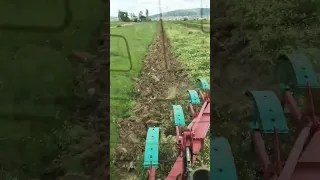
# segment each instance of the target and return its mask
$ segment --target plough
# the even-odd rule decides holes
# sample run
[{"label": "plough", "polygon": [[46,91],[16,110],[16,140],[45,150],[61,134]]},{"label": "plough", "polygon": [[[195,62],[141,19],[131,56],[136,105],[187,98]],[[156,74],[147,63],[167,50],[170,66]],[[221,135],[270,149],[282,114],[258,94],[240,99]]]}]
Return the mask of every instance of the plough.
[{"label": "plough", "polygon": [[[259,157],[264,180],[320,180],[320,131],[319,127],[320,115],[320,84],[318,80],[317,75],[313,70],[312,63],[304,54],[296,53],[280,55],[278,58],[276,76],[282,88],[281,97],[280,101],[274,92],[270,91],[248,91],[246,94],[252,97],[254,101],[254,109],[253,118],[251,124],[251,130],[252,140],[255,150]],[[286,161],[280,161],[279,138],[279,134],[288,134],[289,130],[285,113],[291,114],[291,118],[298,122],[298,135]],[[273,146],[273,161],[270,160],[263,140],[262,133],[269,134],[273,134],[274,145]],[[301,90],[305,90],[305,108],[301,109],[295,100],[294,95],[301,92]]]},{"label": "plough", "polygon": [[[204,166],[201,160],[200,153],[203,148],[205,138],[210,126],[210,87],[208,82],[204,79],[197,79],[196,90],[188,90],[190,99],[188,102],[188,108],[190,112],[192,120],[190,124],[186,127],[184,114],[181,105],[172,105],[172,113],[176,131],[176,147],[178,151],[177,158],[169,174],[165,180],[208,180],[210,172],[208,168]],[[232,155],[228,141],[223,138],[211,139],[210,155],[211,161],[211,170],[210,179],[221,180],[232,180],[236,179],[236,173]],[[144,168],[148,169],[149,176],[149,180],[156,180],[156,170],[159,164],[158,156],[159,146],[159,135],[160,127],[149,127],[147,134],[144,158]],[[201,167],[196,169],[192,169],[196,161],[200,162]],[[202,100],[202,107],[200,99]]]}]

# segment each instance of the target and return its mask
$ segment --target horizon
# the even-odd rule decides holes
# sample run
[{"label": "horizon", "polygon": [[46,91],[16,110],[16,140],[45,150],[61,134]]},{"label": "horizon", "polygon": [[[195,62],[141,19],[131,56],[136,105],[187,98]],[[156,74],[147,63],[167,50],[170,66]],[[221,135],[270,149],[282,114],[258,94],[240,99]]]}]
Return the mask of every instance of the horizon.
[{"label": "horizon", "polygon": [[118,17],[118,10],[125,11],[123,12],[133,13],[137,15],[141,10],[145,15],[145,10],[148,9],[149,11],[149,16],[160,14],[160,9],[162,13],[178,10],[184,10],[200,8],[209,8],[210,10],[210,0],[161,0],[161,10],[159,7],[159,2],[154,0],[127,0],[117,1],[113,0],[115,1],[110,1],[110,17]]},{"label": "horizon", "polygon": [[[166,13],[174,11],[182,10],[186,10],[197,9],[201,9],[199,8],[190,8],[188,9],[180,9],[172,10],[164,12],[161,13],[165,13]],[[160,13],[156,13],[158,14],[152,14],[148,16],[150,16],[159,15]],[[109,17],[118,18],[117,16],[113,16],[109,15],[111,16]],[[206,6],[205,8],[202,9],[210,9],[210,7],[207,8]]]}]

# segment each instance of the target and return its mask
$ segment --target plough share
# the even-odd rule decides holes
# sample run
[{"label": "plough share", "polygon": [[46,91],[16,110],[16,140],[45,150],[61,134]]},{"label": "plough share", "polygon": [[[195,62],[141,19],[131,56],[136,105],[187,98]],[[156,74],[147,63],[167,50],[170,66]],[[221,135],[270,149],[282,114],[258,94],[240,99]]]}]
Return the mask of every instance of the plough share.
[{"label": "plough share", "polygon": [[[277,70],[276,76],[282,88],[281,97],[280,102],[274,92],[270,91],[249,91],[246,93],[254,99],[254,112],[253,119],[251,123],[252,140],[256,151],[260,159],[262,172],[264,180],[320,180],[320,131],[319,127],[320,115],[320,84],[317,75],[312,68],[312,64],[305,54],[295,53],[285,55],[280,55],[278,59]],[[298,123],[298,135],[286,161],[280,161],[279,139],[279,135],[290,133],[286,121],[285,111]],[[262,136],[262,133],[274,135],[273,158],[273,162],[269,159]],[[301,90],[305,92],[305,108],[300,108],[295,100],[294,95],[301,92]]]},{"label": "plough share", "polygon": [[[208,180],[210,171],[203,164],[201,160],[200,153],[204,146],[204,141],[210,126],[210,87],[208,82],[204,79],[197,79],[196,90],[188,90],[190,99],[188,102],[188,108],[190,112],[192,120],[188,126],[185,126],[185,117],[181,105],[172,105],[172,116],[174,121],[176,133],[176,145],[178,152],[177,158],[169,174],[166,178],[166,180]],[[210,153],[210,158],[218,158],[216,163],[211,160],[211,168],[213,168],[213,172],[211,172],[210,177],[216,177],[213,179],[220,180],[228,179],[231,180],[236,179],[236,174],[232,155],[228,141],[223,138],[216,138],[212,140],[210,149],[214,149],[214,151]],[[158,151],[159,149],[158,144],[160,127],[152,127],[148,129],[144,158],[144,167],[149,171],[149,180],[156,180],[156,170],[158,167]],[[200,162],[201,167],[196,169],[192,169],[196,161]],[[202,107],[200,99],[202,100]]]},{"label": "plough share", "polygon": [[[169,174],[166,179],[169,180],[176,180],[191,179],[188,177],[201,176],[202,179],[208,179],[209,172],[206,168],[202,168],[195,171],[192,170],[192,166],[196,160],[200,160],[200,154],[199,154],[203,147],[205,137],[210,126],[210,90],[208,82],[203,79],[198,79],[198,83],[200,87],[196,90],[188,90],[190,98],[188,105],[193,121],[185,128],[185,117],[181,105],[172,105],[173,113],[172,113],[176,131],[176,145],[178,152],[178,156]],[[158,166],[158,151],[159,127],[152,127],[148,129],[144,160],[144,167],[149,169],[149,180],[154,180],[156,169]],[[199,108],[200,102],[200,97],[201,97],[203,104],[201,108]]]}]

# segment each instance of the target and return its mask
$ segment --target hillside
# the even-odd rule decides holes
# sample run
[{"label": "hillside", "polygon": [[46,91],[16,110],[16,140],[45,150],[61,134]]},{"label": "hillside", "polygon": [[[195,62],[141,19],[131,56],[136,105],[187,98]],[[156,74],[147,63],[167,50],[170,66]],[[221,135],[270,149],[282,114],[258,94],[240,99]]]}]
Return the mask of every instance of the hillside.
[{"label": "hillside", "polygon": [[[162,13],[162,17],[166,18],[167,17],[173,17],[190,16],[196,16],[200,17],[201,15],[201,8],[195,8],[193,9],[185,9],[170,11]],[[202,8],[203,10],[202,15],[205,16],[210,16],[210,8]],[[160,14],[157,14],[149,16],[151,19],[158,18],[159,18]]]}]

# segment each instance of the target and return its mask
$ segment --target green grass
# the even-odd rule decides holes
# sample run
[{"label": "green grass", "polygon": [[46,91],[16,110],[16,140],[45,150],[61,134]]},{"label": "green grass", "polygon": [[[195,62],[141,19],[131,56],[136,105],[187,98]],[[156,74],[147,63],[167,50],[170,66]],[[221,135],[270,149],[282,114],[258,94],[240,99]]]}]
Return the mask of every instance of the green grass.
[{"label": "green grass", "polygon": [[[148,48],[155,36],[157,24],[154,22],[148,22],[144,23],[140,23],[134,26],[130,26],[114,28],[110,28],[111,34],[115,34],[124,36],[127,40],[129,45],[133,68],[130,72],[118,72],[110,71],[110,111],[111,121],[110,128],[111,130],[110,135],[111,145],[111,149],[115,148],[117,144],[116,143],[118,136],[117,129],[116,120],[120,118],[129,117],[134,115],[129,110],[136,103],[132,100],[133,80],[134,77],[138,77],[140,72],[141,72],[144,58],[148,53]],[[110,69],[128,69],[130,64],[129,63],[128,53],[126,48],[125,41],[121,38],[111,36],[110,41]],[[123,98],[128,100],[117,100],[111,98]]]},{"label": "green grass", "polygon": [[114,22],[110,22],[110,27],[113,28],[119,26],[117,25],[121,25],[128,24],[137,25],[141,23],[146,23],[144,22],[126,22],[116,21],[112,21]]},{"label": "green grass", "polygon": [[117,21],[113,21],[111,22],[110,23],[110,27],[114,27],[115,26],[124,24],[128,23],[132,23],[130,22],[125,22]]},{"label": "green grass", "polygon": [[210,24],[210,20],[190,20],[186,21],[180,21],[183,22],[187,22],[189,23],[202,24],[200,23],[205,24]]},{"label": "green grass", "polygon": [[[287,49],[296,49],[304,49],[304,51],[309,52],[308,48],[313,47],[319,47],[320,45],[319,39],[320,35],[319,21],[320,19],[320,2],[318,1],[307,0],[301,1],[279,1],[275,0],[269,1],[264,1],[254,4],[249,0],[239,1],[233,0],[227,3],[230,9],[229,11],[234,11],[233,23],[240,25],[241,30],[246,36],[245,38],[250,41],[250,47],[254,53],[260,53],[259,56],[263,53],[270,55],[275,55],[280,51],[287,51]],[[225,1],[216,3],[224,4]]]},{"label": "green grass", "polygon": [[[68,122],[71,114],[69,107],[74,105],[72,92],[74,76],[72,67],[67,58],[72,49],[85,50],[92,46],[92,39],[103,16],[101,0],[94,0],[89,3],[83,0],[70,0],[73,17],[70,27],[59,33],[43,33],[8,31],[0,30],[0,81],[1,85],[0,102],[0,142],[1,146],[0,153],[0,165],[2,169],[0,173],[0,179],[5,179],[9,177],[15,177],[19,179],[26,179],[40,177],[49,171],[48,167],[61,149],[75,139],[84,131]],[[39,0],[31,0],[26,6],[24,1],[18,1],[14,3],[10,1],[0,1],[0,24],[9,23],[17,25],[56,26],[62,23],[64,12],[62,0],[43,2]],[[58,103],[57,99],[63,100]]]},{"label": "green grass", "polygon": [[210,33],[203,32],[200,28],[186,28],[184,25],[166,22],[165,25],[166,31],[171,43],[173,55],[177,56],[180,61],[185,69],[187,69],[188,73],[193,78],[204,77],[210,82]]},{"label": "green grass", "polygon": [[199,29],[208,34],[210,34],[210,21],[205,21],[203,20],[202,22],[198,20],[194,20],[190,21],[176,21],[168,22],[174,24],[179,24],[184,26],[188,28],[192,28]]}]

